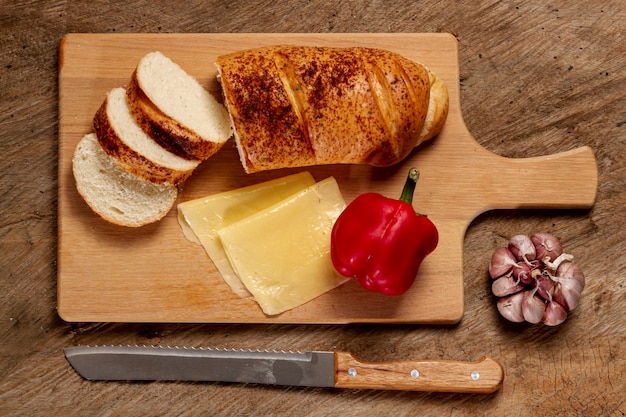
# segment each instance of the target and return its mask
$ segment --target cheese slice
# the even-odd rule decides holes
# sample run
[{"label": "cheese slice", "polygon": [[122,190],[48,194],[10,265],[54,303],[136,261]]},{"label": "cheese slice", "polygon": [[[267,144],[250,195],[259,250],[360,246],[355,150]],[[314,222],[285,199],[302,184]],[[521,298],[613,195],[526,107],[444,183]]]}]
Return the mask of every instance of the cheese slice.
[{"label": "cheese slice", "polygon": [[225,281],[237,295],[244,297],[251,296],[232,268],[218,235],[218,231],[227,226],[275,204],[315,183],[314,177],[308,172],[302,172],[250,186],[184,202],[178,205],[178,220],[184,234],[189,240],[202,245]]},{"label": "cheese slice", "polygon": [[330,258],[330,238],[333,225],[339,215],[346,206],[335,178],[331,177],[309,187],[279,203],[220,230],[218,233],[231,264],[241,280],[266,315],[275,315],[301,305],[340,285],[347,280],[336,272]]}]

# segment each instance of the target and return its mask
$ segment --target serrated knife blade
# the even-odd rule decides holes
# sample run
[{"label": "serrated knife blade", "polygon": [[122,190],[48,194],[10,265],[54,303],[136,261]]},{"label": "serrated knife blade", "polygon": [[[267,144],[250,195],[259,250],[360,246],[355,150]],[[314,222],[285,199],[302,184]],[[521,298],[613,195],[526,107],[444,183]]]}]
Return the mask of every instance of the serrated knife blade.
[{"label": "serrated knife blade", "polygon": [[380,362],[363,362],[346,352],[309,351],[305,352],[213,349],[148,346],[79,346],[64,349],[66,358],[79,375],[88,380],[123,381],[184,381],[246,383],[280,385],[369,389],[472,393],[492,393],[501,387],[504,375],[502,365],[492,358],[484,357],[475,362],[431,360]]}]

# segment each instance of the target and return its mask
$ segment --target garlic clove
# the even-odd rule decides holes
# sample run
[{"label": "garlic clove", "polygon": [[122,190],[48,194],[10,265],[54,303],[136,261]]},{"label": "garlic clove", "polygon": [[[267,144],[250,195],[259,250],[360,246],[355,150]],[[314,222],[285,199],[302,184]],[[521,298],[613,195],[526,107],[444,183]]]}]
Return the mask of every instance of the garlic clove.
[{"label": "garlic clove", "polygon": [[555,283],[552,279],[544,275],[540,275],[536,277],[537,283],[537,292],[544,300],[548,301],[552,301],[555,288]]},{"label": "garlic clove", "polygon": [[492,292],[495,296],[499,297],[503,297],[520,291],[526,286],[514,277],[510,275],[505,275],[493,281],[492,286]]},{"label": "garlic clove", "polygon": [[520,234],[512,237],[509,242],[508,248],[516,259],[523,260],[528,263],[528,262],[536,259],[536,249],[531,239],[526,235]]},{"label": "garlic clove", "polygon": [[494,280],[510,272],[517,263],[515,258],[511,252],[507,247],[500,247],[494,251],[491,258],[489,270],[490,275]]},{"label": "garlic clove", "polygon": [[532,265],[527,263],[522,263],[517,267],[513,268],[513,276],[518,280],[525,284],[531,284],[534,280],[532,273]]},{"label": "garlic clove", "polygon": [[585,279],[581,269],[577,265],[570,262],[565,262],[561,264],[557,270],[557,276],[554,278],[557,282],[554,292],[554,300],[563,306],[567,311],[571,311],[577,307],[579,303],[582,291],[585,285]]},{"label": "garlic clove", "polygon": [[540,232],[532,235],[530,238],[536,250],[536,258],[543,261],[547,256],[550,261],[554,261],[563,251],[561,243],[556,237],[549,233],[545,232]]},{"label": "garlic clove", "polygon": [[544,313],[543,320],[544,324],[551,326],[555,326],[560,324],[566,320],[568,314],[566,310],[558,303],[553,301],[548,303]]},{"label": "garlic clove", "polygon": [[523,293],[519,292],[512,295],[498,299],[497,304],[497,308],[501,315],[506,319],[512,322],[520,323],[524,321],[524,317],[522,311],[522,305]]},{"label": "garlic clove", "polygon": [[576,289],[580,292],[584,289],[585,283],[585,278],[583,273],[581,269],[577,264],[570,262],[563,262],[559,267],[556,272],[558,280],[566,278],[572,279],[575,284]]},{"label": "garlic clove", "polygon": [[546,306],[544,301],[535,295],[536,290],[527,290],[522,293],[523,294],[522,303],[522,312],[524,319],[528,322],[532,324],[536,324],[542,321]]}]

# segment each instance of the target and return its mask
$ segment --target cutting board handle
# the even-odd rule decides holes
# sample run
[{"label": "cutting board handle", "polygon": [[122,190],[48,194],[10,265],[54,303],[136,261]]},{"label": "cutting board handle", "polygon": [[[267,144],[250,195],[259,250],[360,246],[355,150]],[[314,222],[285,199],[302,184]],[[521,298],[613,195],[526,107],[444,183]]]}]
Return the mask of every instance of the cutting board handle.
[{"label": "cutting board handle", "polygon": [[[467,196],[468,199],[475,198],[478,213],[494,209],[586,209],[592,207],[596,199],[598,180],[597,162],[593,151],[588,145],[575,149],[550,155],[526,158],[510,158],[499,156],[481,148],[483,152],[476,156],[477,164],[472,161],[472,166],[479,166],[483,168],[478,172],[467,172],[468,189],[477,194],[475,197]],[[469,181],[479,181],[479,186],[469,186]]]}]

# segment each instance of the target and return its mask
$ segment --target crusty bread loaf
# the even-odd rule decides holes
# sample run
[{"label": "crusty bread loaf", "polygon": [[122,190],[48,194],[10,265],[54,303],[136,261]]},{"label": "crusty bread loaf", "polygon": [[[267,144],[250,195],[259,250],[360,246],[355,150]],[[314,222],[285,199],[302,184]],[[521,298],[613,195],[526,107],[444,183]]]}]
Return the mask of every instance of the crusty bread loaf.
[{"label": "crusty bread loaf", "polygon": [[270,169],[325,164],[351,163],[384,166],[400,162],[420,143],[437,135],[445,122],[448,110],[448,96],[445,84],[424,66],[389,51],[367,48],[346,48],[273,46],[239,52],[218,57],[216,63],[225,101],[235,130],[235,138],[245,170],[250,173]]},{"label": "crusty bread loaf", "polygon": [[107,155],[101,147],[94,132],[86,135],[80,140],[75,149],[72,162],[73,172],[78,192],[92,209],[96,213],[106,220],[117,225],[132,227],[139,227],[159,220],[167,214],[177,199],[178,192],[177,187],[168,183],[156,184],[142,179],[125,171],[116,164],[113,158]]},{"label": "crusty bread loaf", "polygon": [[184,159],[164,149],[142,130],[131,113],[124,88],[114,88],[107,94],[106,98],[94,117],[94,129],[100,144],[107,154],[115,158],[118,165],[125,170],[146,180],[156,183],[168,182],[172,184],[178,184],[188,178],[201,161]]},{"label": "crusty bread loaf", "polygon": [[132,113],[144,131],[150,135],[154,140],[169,151],[183,158],[195,160],[204,160],[216,153],[232,135],[232,128],[227,110],[191,76],[178,65],[160,52],[156,51],[143,56],[133,74],[127,89],[128,100]]}]

